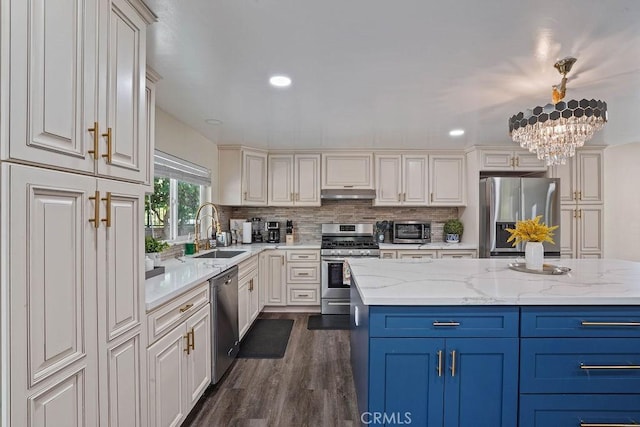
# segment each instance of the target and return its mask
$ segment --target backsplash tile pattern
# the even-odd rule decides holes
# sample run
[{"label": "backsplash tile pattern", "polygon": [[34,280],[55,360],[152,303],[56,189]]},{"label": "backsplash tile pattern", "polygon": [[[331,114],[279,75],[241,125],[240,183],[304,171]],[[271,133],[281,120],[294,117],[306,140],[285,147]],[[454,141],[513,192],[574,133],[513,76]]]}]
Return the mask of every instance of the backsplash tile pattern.
[{"label": "backsplash tile pattern", "polygon": [[219,214],[223,229],[228,230],[230,218],[246,218],[259,217],[266,221],[279,221],[281,226],[282,241],[284,241],[285,220],[292,219],[297,235],[297,242],[304,243],[319,243],[321,239],[321,223],[373,223],[377,221],[412,220],[432,222],[432,241],[438,242],[443,240],[443,222],[452,218],[458,218],[458,209],[454,207],[373,207],[371,200],[342,200],[338,201],[326,200],[318,207],[220,207]]}]

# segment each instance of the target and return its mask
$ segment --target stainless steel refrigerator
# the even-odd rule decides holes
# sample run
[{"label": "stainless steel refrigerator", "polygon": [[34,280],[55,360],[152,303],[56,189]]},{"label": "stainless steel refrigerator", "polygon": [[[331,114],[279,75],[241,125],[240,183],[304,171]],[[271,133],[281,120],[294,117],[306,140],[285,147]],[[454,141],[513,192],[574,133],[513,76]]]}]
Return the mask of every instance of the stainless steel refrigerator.
[{"label": "stainless steel refrigerator", "polygon": [[[560,225],[560,183],[558,178],[492,177],[480,179],[480,221],[479,225],[480,233],[479,237],[480,257],[484,258],[506,256],[524,256],[524,243],[513,247],[511,242],[506,242],[510,235],[505,229],[514,227],[516,222],[525,219],[531,219],[542,214],[542,222],[549,226]],[[560,257],[560,228],[554,231],[553,239],[555,244],[544,242],[545,257]]]}]

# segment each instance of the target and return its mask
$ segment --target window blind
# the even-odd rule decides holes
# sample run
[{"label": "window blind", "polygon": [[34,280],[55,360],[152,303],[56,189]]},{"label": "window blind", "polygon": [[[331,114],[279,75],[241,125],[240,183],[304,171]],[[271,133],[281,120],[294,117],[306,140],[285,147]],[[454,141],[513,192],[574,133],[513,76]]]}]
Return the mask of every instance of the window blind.
[{"label": "window blind", "polygon": [[171,178],[198,185],[211,186],[211,171],[204,167],[158,150],[154,150],[154,174],[156,177]]}]

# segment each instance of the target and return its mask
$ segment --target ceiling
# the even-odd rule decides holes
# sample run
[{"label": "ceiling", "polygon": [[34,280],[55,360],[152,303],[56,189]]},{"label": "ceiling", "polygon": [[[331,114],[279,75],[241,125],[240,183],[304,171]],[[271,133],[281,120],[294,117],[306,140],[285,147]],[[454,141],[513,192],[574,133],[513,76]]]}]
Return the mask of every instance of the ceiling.
[{"label": "ceiling", "polygon": [[[548,0],[526,1],[500,0],[466,0],[444,1],[407,0],[145,0],[160,19],[148,28],[147,63],[164,77],[158,85],[157,103],[160,108],[185,122],[217,144],[241,144],[272,149],[305,148],[462,148],[474,145],[514,144],[508,136],[508,116],[550,102],[551,86],[560,82],[561,76],[552,66],[556,60],[571,55],[578,59],[568,77],[566,99],[596,98],[608,102],[609,122],[588,144],[620,144],[640,141],[640,87],[640,0]],[[272,74],[287,74],[294,82],[288,89],[271,88],[267,81]],[[449,137],[448,131],[461,127],[467,132],[461,137]]]}]

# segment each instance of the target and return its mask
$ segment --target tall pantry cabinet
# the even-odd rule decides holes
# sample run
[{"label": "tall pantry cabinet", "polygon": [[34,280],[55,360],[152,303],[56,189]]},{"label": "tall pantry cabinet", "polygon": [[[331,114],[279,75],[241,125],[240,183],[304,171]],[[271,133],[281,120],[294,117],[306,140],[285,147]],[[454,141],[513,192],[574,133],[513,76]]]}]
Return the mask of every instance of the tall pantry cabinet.
[{"label": "tall pantry cabinet", "polygon": [[150,176],[147,172],[154,142],[146,136],[145,98],[146,26],[156,18],[141,0],[0,0],[0,425],[24,426],[143,426],[147,425],[144,316],[143,241],[144,192]]}]

